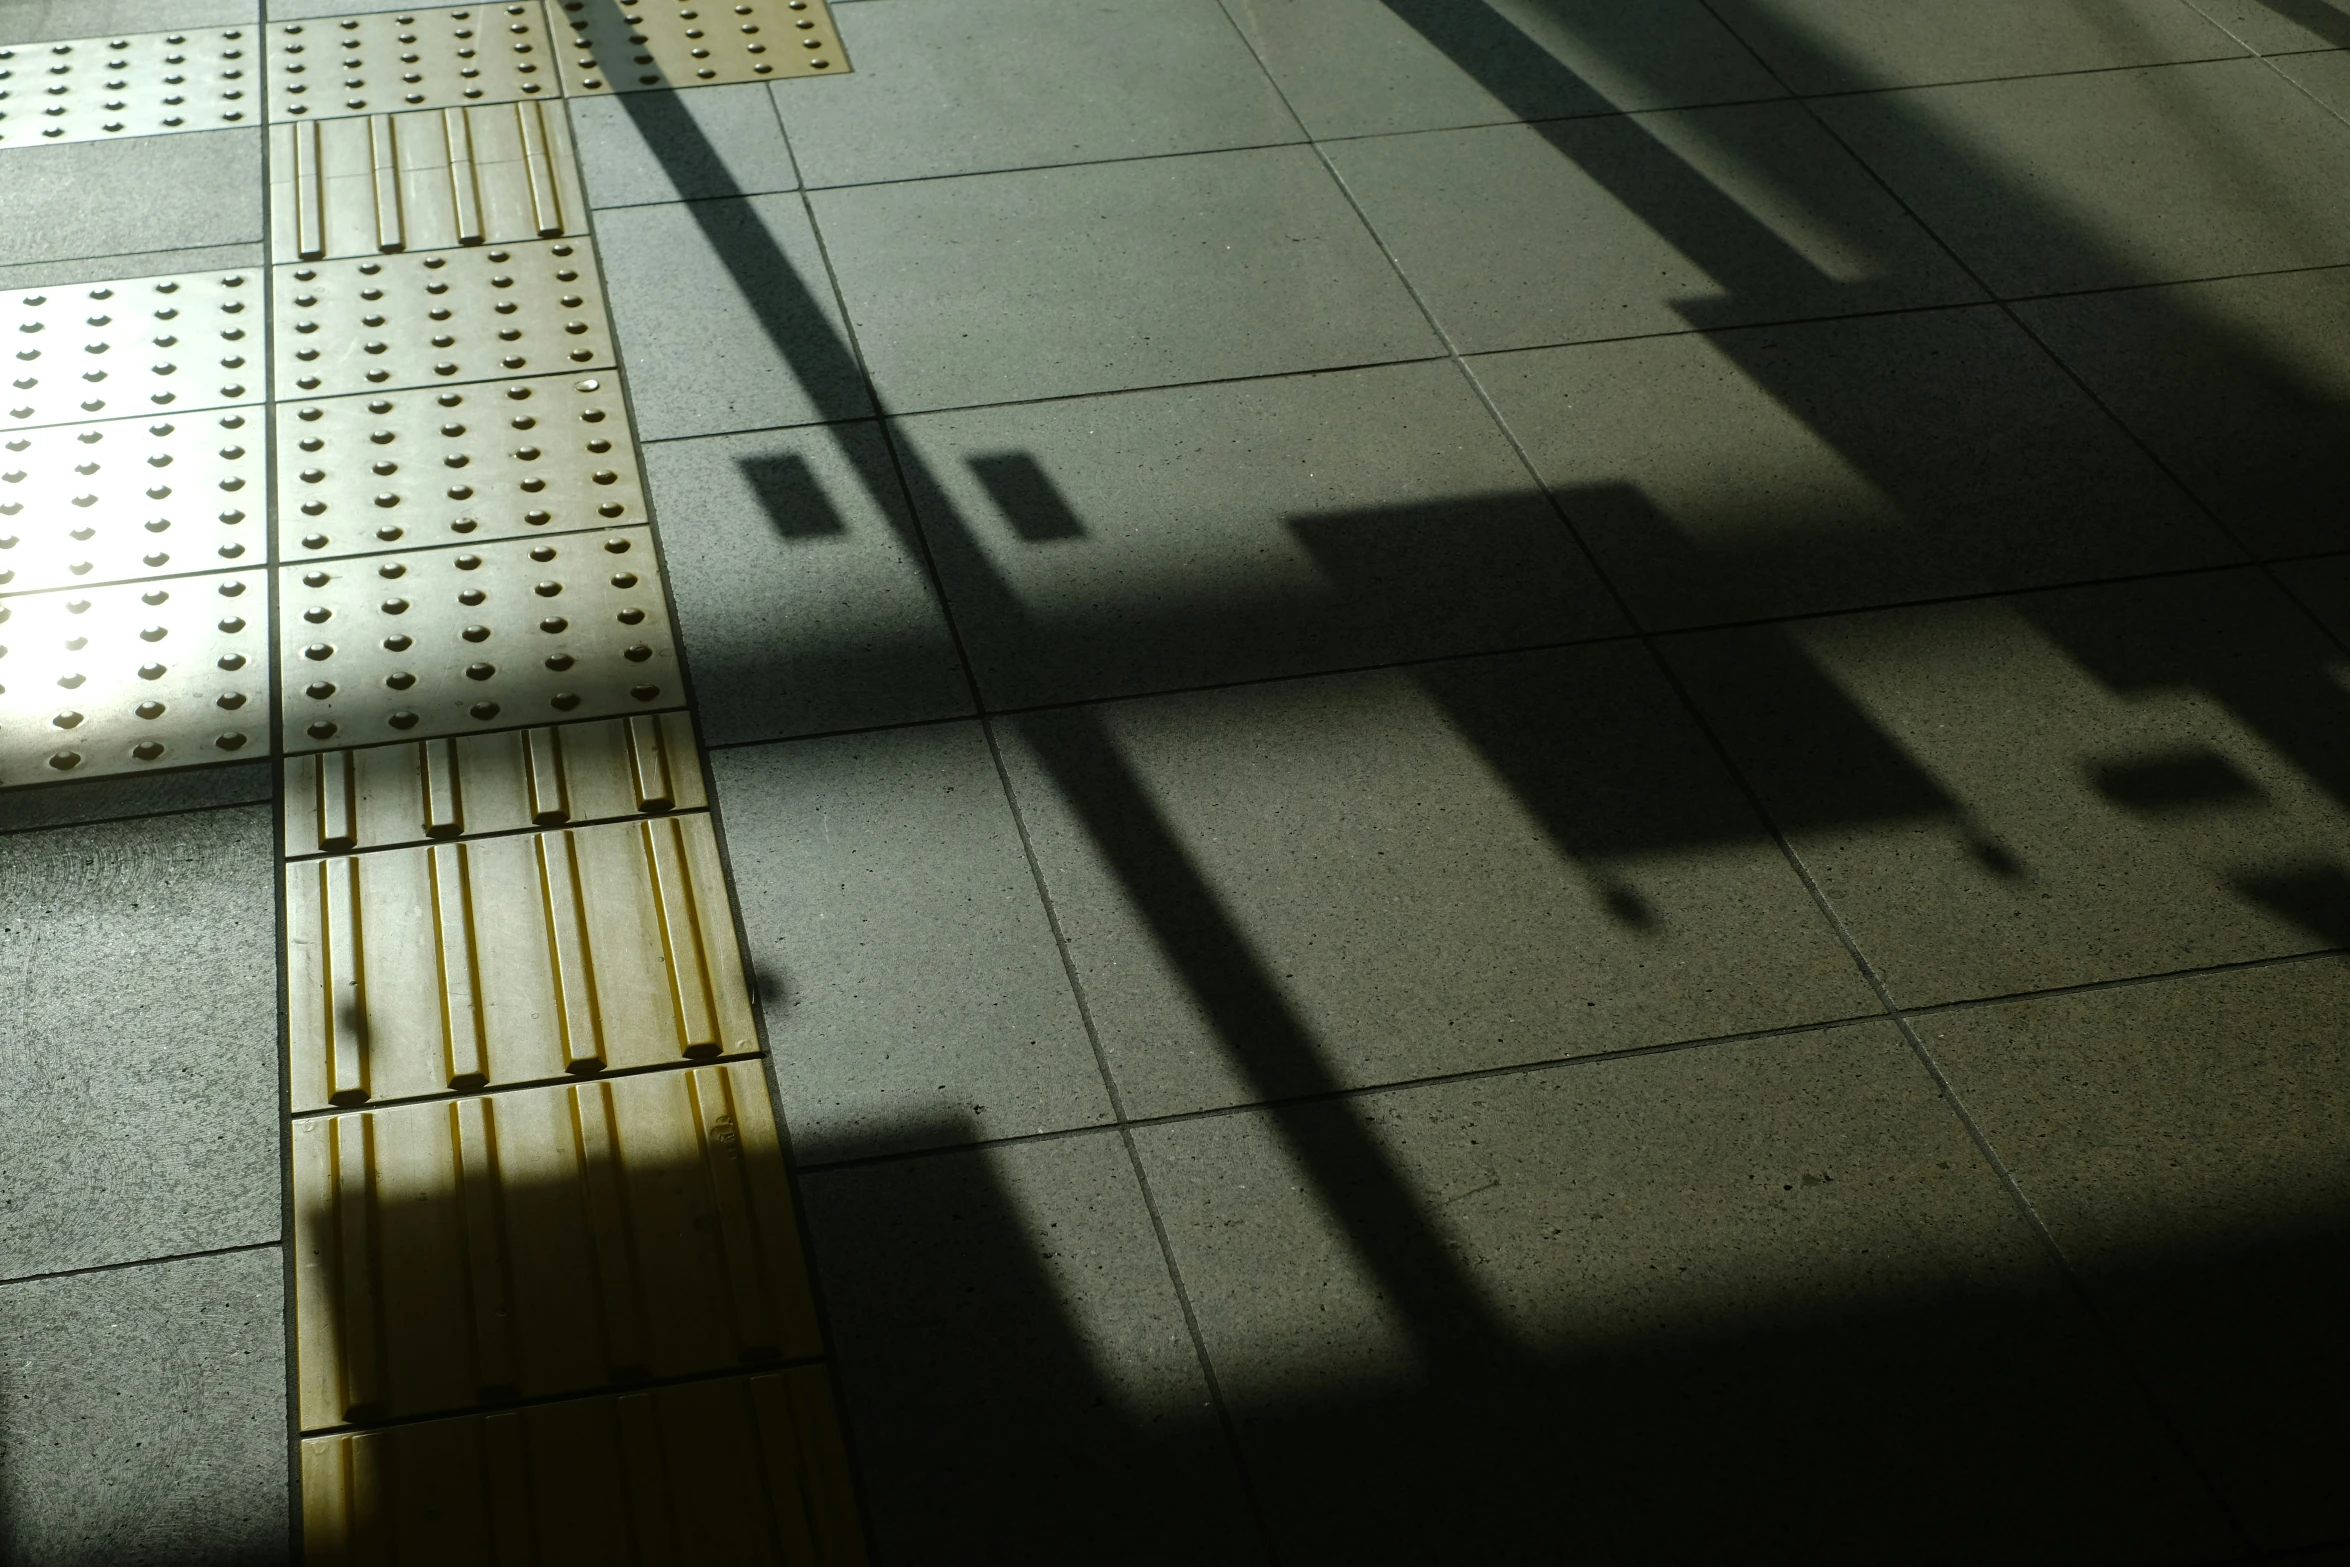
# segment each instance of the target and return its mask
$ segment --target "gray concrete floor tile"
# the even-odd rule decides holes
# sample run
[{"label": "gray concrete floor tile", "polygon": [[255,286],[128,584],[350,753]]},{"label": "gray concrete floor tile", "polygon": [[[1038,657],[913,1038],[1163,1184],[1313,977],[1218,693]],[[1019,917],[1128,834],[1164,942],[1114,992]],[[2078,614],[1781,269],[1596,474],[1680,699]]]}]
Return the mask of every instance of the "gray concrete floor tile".
[{"label": "gray concrete floor tile", "polygon": [[1276,148],[815,192],[813,204],[881,399],[894,413],[1370,363],[1436,354],[1441,346],[1329,173],[1309,149]]},{"label": "gray concrete floor tile", "polygon": [[274,831],[267,808],[244,807],[0,836],[0,989],[11,997],[11,1025],[0,1033],[0,1278],[273,1240],[280,1230]]},{"label": "gray concrete floor tile", "polygon": [[257,0],[0,0],[0,47],[27,41],[118,36],[185,28],[232,27],[258,22],[261,13]]},{"label": "gray concrete floor tile", "polygon": [[2350,5],[2343,0],[2192,0],[2197,9],[2218,25],[2263,54],[2350,47]]},{"label": "gray concrete floor tile", "polygon": [[2228,1553],[2224,1524],[1924,1070],[1890,1025],[1882,1024],[1416,1088],[1321,1104],[1137,1128],[1144,1169],[1278,1549],[1303,1561],[2091,1560],[2186,1563]]},{"label": "gray concrete floor tile", "polygon": [[2338,556],[2282,564],[2274,569],[2285,586],[2319,620],[2346,649],[2350,649],[2350,556]]},{"label": "gray concrete floor tile", "polygon": [[[882,1559],[895,1562],[1007,1561],[1098,1564],[1108,1549],[1119,1562],[1244,1563],[1264,1560],[1134,1171],[1115,1133],[810,1173],[801,1179],[813,1253],[825,1281],[845,1402]],[[949,1102],[937,1140],[966,1137]]]},{"label": "gray concrete floor tile", "polygon": [[[591,203],[599,208],[792,191],[800,182],[766,83],[742,83],[667,94],[634,93],[572,99],[568,107],[583,178]],[[657,99],[663,129],[672,113],[686,117],[700,134],[695,139],[666,139],[658,152],[648,137],[646,107]]]},{"label": "gray concrete floor tile", "polygon": [[2338,1466],[2339,1412],[2350,1403],[2350,1355],[2339,1329],[2350,1306],[2350,962],[2320,960],[1966,1009],[1920,1020],[1922,1033],[1968,1109],[2197,1451],[2260,1545],[2283,1548],[2350,1536],[2350,1496]]},{"label": "gray concrete floor tile", "polygon": [[261,132],[252,128],[146,137],[124,142],[91,142],[0,150],[0,190],[7,191],[8,221],[0,230],[0,266],[258,242],[263,238]]},{"label": "gray concrete floor tile", "polygon": [[736,892],[792,1142],[802,1162],[934,1143],[942,1115],[973,1138],[1021,1135],[1106,1122],[1110,1105],[984,737],[976,724],[962,723],[716,751],[712,760]]},{"label": "gray concrete floor tile", "polygon": [[1466,380],[1450,362],[1432,362],[921,416],[902,422],[919,510],[990,704],[1020,705],[1572,640],[1624,630],[1612,601]]},{"label": "gray concrete floor tile", "polygon": [[826,274],[822,253],[797,195],[766,195],[744,199],[655,205],[604,211],[597,218],[597,245],[632,392],[639,437],[646,440],[724,433],[865,416],[872,410]]},{"label": "gray concrete floor tile", "polygon": [[274,768],[267,762],[143,775],[129,775],[32,787],[12,787],[0,793],[0,833],[162,814],[233,805],[271,803],[276,786]]},{"label": "gray concrete floor tile", "polygon": [[919,721],[969,712],[971,695],[902,497],[895,466],[876,426],[852,424],[656,444],[645,451],[647,483],[661,519],[666,571],[706,741],[720,744]]},{"label": "gray concrete floor tile", "polygon": [[1809,94],[2093,70],[2245,56],[2247,47],[2181,0],[1986,0],[1879,7],[1864,0],[1726,0],[1723,19],[1796,91]]},{"label": "gray concrete floor tile", "polygon": [[[2337,48],[2326,52],[2293,54],[2275,59],[2274,66],[2338,117],[2350,118],[2350,51]],[[2345,32],[2350,32],[2350,20],[2345,20]]]},{"label": "gray concrete floor tile", "polygon": [[953,0],[901,0],[843,16],[839,30],[858,69],[834,80],[779,82],[771,90],[811,186],[851,184],[1294,142],[1303,134],[1214,0],[1112,0],[1077,9],[1048,0],[995,0],[981,9]]},{"label": "gray concrete floor tile", "polygon": [[71,1567],[112,1563],[207,1567],[257,1567],[287,1560],[288,1511],[283,1260],[274,1246],[0,1286],[0,1559]]},{"label": "gray concrete floor tile", "polygon": [[2234,562],[2243,554],[2003,311],[1979,307],[1545,349],[1471,360],[1473,371],[1635,614],[1649,627],[1679,627]]},{"label": "gray concrete floor tile", "polygon": [[2260,61],[2245,60],[1986,83],[1822,100],[1816,110],[1998,294],[2013,296],[2340,263],[2350,259],[2350,212],[2330,194],[2350,183],[2350,132]]},{"label": "gray concrete floor tile", "polygon": [[1798,106],[1770,104],[1371,139],[1332,146],[1329,155],[1374,228],[1457,348],[1470,353],[1781,319],[1966,301],[1980,295],[1932,241]]},{"label": "gray concrete floor tile", "polygon": [[1629,8],[1599,0],[1501,0],[1488,6],[1456,7],[1415,0],[1231,0],[1228,9],[1308,128],[1321,139],[1779,97],[1784,91],[1704,6],[1685,0]]},{"label": "gray concrete floor tile", "polygon": [[266,263],[265,249],[258,241],[247,244],[34,262],[0,268],[0,289],[63,287],[79,283],[196,272],[258,269]]},{"label": "gray concrete floor tile", "polygon": [[1666,652],[1898,1001],[1914,1005],[2078,984],[2302,952],[2349,943],[2339,850],[2350,830],[2350,700],[2328,671],[2340,654],[2259,574],[2242,570],[1677,638]]},{"label": "gray concrete floor tile", "polygon": [[1098,1035],[1129,1115],[1148,1116],[1872,1013],[1876,1002],[1791,869],[1641,651],[1623,643],[1036,713],[1001,726],[1015,793]]},{"label": "gray concrete floor tile", "polygon": [[2344,547],[2350,515],[2350,269],[2332,269],[2035,301],[2017,307],[2023,320],[2255,554],[2276,557]]}]

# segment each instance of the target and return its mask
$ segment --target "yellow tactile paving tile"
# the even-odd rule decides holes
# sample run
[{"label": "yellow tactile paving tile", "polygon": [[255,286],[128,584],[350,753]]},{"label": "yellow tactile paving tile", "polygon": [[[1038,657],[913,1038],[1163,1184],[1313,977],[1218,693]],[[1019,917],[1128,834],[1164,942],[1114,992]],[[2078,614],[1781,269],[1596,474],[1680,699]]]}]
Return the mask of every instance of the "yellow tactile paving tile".
[{"label": "yellow tactile paving tile", "polygon": [[560,90],[538,0],[503,0],[497,3],[321,18],[273,25],[267,33],[271,119],[277,122],[558,96]]},{"label": "yellow tactile paving tile", "polygon": [[403,1567],[457,1563],[518,1567],[547,1563],[683,1567],[706,1563],[785,1564],[789,1567],[859,1567],[866,1561],[831,1393],[822,1369],[812,1366],[348,1435],[310,1438],[302,1446],[305,1558],[311,1567]]},{"label": "yellow tactile paving tile", "polygon": [[197,762],[247,759],[267,753],[269,723],[262,571],[245,571],[19,595],[0,599],[0,785],[185,766]]},{"label": "yellow tactile paving tile", "polygon": [[429,388],[279,404],[276,412],[280,560],[289,561],[644,522],[645,501],[617,373],[588,376],[553,376],[479,385]]},{"label": "yellow tactile paving tile", "polygon": [[155,277],[0,291],[0,352],[7,354],[8,389],[0,395],[0,429],[142,415],[162,415],[262,401],[263,290],[258,272],[235,271]]},{"label": "yellow tactile paving tile", "polygon": [[272,128],[271,249],[279,257],[305,260],[527,241],[584,232],[588,213],[564,113],[538,100],[283,124]]},{"label": "yellow tactile paving tile", "polygon": [[291,856],[386,848],[477,835],[698,809],[708,804],[689,717],[673,712],[292,757],[284,762],[285,852]]},{"label": "yellow tactile paving tile", "polygon": [[844,73],[850,68],[825,0],[561,0],[549,0],[549,14],[561,59],[565,93],[578,96]]},{"label": "yellow tactile paving tile", "polygon": [[0,437],[0,594],[126,581],[225,567],[264,553],[262,421],[247,410],[232,409],[24,429]]},{"label": "yellow tactile paving tile", "polygon": [[296,862],[287,867],[287,973],[293,1103],[306,1110],[751,1053],[757,1042],[710,819],[698,813]]},{"label": "yellow tactile paving tile", "polygon": [[0,45],[0,148],[222,129],[259,120],[259,76],[254,39],[248,29],[205,29]]},{"label": "yellow tactile paving tile", "polygon": [[748,1061],[315,1118],[294,1125],[294,1187],[299,1407],[306,1432],[813,1358],[821,1348],[761,1065]]}]

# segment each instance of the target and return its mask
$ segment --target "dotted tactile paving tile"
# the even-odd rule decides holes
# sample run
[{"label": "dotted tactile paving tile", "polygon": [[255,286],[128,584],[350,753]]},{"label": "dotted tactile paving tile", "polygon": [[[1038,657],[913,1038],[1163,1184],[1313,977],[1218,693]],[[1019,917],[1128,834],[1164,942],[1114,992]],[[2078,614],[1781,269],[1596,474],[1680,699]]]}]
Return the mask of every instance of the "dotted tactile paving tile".
[{"label": "dotted tactile paving tile", "polygon": [[304,1431],[466,1409],[506,1399],[557,1396],[814,1356],[820,1348],[762,1069],[748,1061],[297,1120],[293,1139],[299,1412]]},{"label": "dotted tactile paving tile", "polygon": [[259,120],[258,74],[252,56],[254,38],[244,29],[149,34],[0,46],[0,148],[227,128]]},{"label": "dotted tactile paving tile", "polygon": [[616,374],[560,377],[413,390],[281,405],[276,409],[281,561],[642,523],[646,518],[642,487]]},{"label": "dotted tactile paving tile", "polygon": [[850,68],[825,0],[720,0],[683,4],[675,0],[550,0],[549,12],[561,59],[565,93],[578,96],[844,73]]},{"label": "dotted tactile paving tile", "polygon": [[263,288],[257,271],[158,277],[0,292],[0,352],[7,355],[8,388],[0,394],[0,429],[212,408],[257,401],[262,397]]},{"label": "dotted tactile paving tile", "polygon": [[386,848],[466,836],[658,814],[705,807],[707,800],[690,718],[680,710],[662,713],[288,757],[284,764],[285,852],[290,856]]},{"label": "dotted tactile paving tile", "polygon": [[315,1437],[303,1442],[301,1470],[307,1552],[312,1563],[360,1561],[388,1518],[398,1518],[405,1561],[789,1563],[794,1567],[859,1567],[866,1561],[834,1399],[821,1366],[800,1366],[769,1373],[719,1378],[610,1397],[562,1401],[498,1414],[419,1422],[386,1430]]},{"label": "dotted tactile paving tile", "polygon": [[21,429],[0,438],[0,595],[221,569],[248,557],[258,564],[266,556],[262,525],[263,455],[258,413],[212,410],[167,417]]},{"label": "dotted tactile paving tile", "polygon": [[280,604],[286,748],[297,751],[607,716],[679,705],[674,648],[648,534],[641,528],[438,549],[281,567]]},{"label": "dotted tactile paving tile", "polygon": [[379,388],[387,390],[499,377],[611,366],[614,353],[590,245],[567,239],[489,248],[295,264],[272,269],[279,397],[333,396]]},{"label": "dotted tactile paving tile", "polygon": [[122,773],[267,754],[270,722],[263,571],[253,570],[0,598],[0,784],[23,784],[62,777]]},{"label": "dotted tactile paving tile", "polygon": [[287,976],[294,1108],[304,1111],[557,1080],[567,1076],[753,1053],[756,1039],[709,816],[695,812],[571,829],[477,838],[291,863],[287,873]]},{"label": "dotted tactile paving tile", "polygon": [[307,260],[555,238],[585,230],[587,209],[565,114],[534,99],[512,103],[282,124],[271,128],[273,181],[270,194],[273,254]]},{"label": "dotted tactile paving tile", "polygon": [[275,24],[267,35],[271,120],[275,122],[559,96],[560,87],[538,0],[339,17]]}]

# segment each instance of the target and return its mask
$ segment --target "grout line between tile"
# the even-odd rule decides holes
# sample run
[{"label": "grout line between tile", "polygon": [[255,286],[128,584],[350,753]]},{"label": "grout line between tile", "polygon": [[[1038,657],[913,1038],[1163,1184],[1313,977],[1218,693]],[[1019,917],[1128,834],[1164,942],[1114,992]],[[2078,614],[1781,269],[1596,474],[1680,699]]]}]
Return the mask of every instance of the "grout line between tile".
[{"label": "grout line between tile", "polygon": [[0,1291],[13,1286],[156,1266],[183,1261],[242,1254],[282,1246],[281,1239],[268,1240],[163,1254],[119,1261],[0,1277]]}]

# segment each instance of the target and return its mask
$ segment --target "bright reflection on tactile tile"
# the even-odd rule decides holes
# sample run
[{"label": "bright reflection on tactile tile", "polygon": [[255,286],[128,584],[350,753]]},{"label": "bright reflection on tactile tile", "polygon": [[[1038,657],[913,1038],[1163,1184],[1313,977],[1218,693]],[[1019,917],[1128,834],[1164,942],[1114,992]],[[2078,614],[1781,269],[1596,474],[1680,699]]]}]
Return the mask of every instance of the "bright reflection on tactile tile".
[{"label": "bright reflection on tactile tile", "polygon": [[233,410],[25,430],[0,438],[0,592],[26,592],[197,571],[260,555],[266,550],[260,523],[263,466],[258,424],[246,413]]}]

